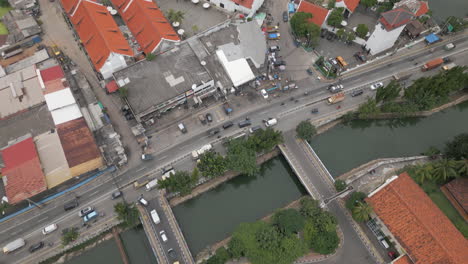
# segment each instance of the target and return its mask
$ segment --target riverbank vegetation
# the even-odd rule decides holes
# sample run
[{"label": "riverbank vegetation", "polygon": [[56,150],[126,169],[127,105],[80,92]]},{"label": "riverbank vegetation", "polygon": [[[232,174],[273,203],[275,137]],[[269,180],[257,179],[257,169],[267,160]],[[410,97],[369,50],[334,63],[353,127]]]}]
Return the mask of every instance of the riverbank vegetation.
[{"label": "riverbank vegetation", "polygon": [[74,241],[77,239],[78,239],[79,235],[78,228],[72,228],[68,229],[64,229],[62,232],[62,244],[65,246]]},{"label": "riverbank vegetation", "polygon": [[318,202],[308,197],[301,200],[300,210],[292,209],[285,209],[279,210],[274,214],[269,222],[261,221],[250,223],[243,223],[235,230],[229,243],[227,249],[223,247],[219,248],[213,256],[204,263],[207,264],[221,264],[226,262],[231,259],[247,258],[251,264],[268,264],[272,263],[283,264],[292,263],[300,257],[304,255],[310,250],[322,254],[329,254],[334,253],[339,244],[339,238],[336,230],[337,226],[337,222],[334,216],[330,213],[320,208]]},{"label": "riverbank vegetation", "polygon": [[257,159],[258,155],[271,151],[279,144],[283,143],[283,137],[282,133],[271,128],[264,129],[266,130],[261,129],[256,131],[247,138],[244,137],[227,141],[227,155],[224,157],[220,154],[214,151],[210,151],[206,152],[200,156],[196,167],[192,173],[184,171],[176,171],[174,175],[158,182],[158,188],[167,190],[171,193],[178,193],[182,195],[190,194],[195,187],[200,181],[200,175],[203,176],[203,180],[213,179],[224,175],[228,170],[237,172],[246,175],[254,175],[258,172]]},{"label": "riverbank vegetation", "polygon": [[418,79],[407,88],[403,88],[400,83],[396,81],[392,81],[387,85],[377,89],[375,98],[368,98],[367,102],[360,105],[357,111],[353,112],[349,112],[342,118],[346,122],[355,119],[370,119],[378,117],[384,114],[390,117],[404,117],[409,116],[420,111],[427,111],[449,102],[450,96],[460,92],[468,87],[468,73],[463,72],[468,68],[465,66],[458,66],[447,71],[443,71],[431,77],[423,77]]},{"label": "riverbank vegetation", "polygon": [[140,224],[139,215],[139,213],[135,205],[131,205],[127,203],[123,202],[120,202],[114,205],[114,211],[117,215],[117,217],[121,222],[123,227],[135,227]]},{"label": "riverbank vegetation", "polygon": [[433,201],[444,213],[452,222],[459,231],[468,239],[468,225],[446,197],[441,190],[442,186],[456,178],[468,178],[468,133],[457,135],[452,141],[447,142],[443,151],[439,151],[432,147],[429,152],[432,153],[433,161],[425,164],[405,167],[402,171],[406,171],[421,187]]},{"label": "riverbank vegetation", "polygon": [[371,206],[367,204],[364,200],[367,196],[365,193],[359,192],[352,192],[348,198],[347,199],[345,204],[346,208],[350,211],[354,220],[360,222],[364,222],[369,220],[372,212],[372,210]]},{"label": "riverbank vegetation", "polygon": [[298,137],[304,140],[309,141],[311,140],[313,136],[317,134],[317,131],[314,125],[313,125],[308,121],[301,121],[296,128],[296,133]]}]

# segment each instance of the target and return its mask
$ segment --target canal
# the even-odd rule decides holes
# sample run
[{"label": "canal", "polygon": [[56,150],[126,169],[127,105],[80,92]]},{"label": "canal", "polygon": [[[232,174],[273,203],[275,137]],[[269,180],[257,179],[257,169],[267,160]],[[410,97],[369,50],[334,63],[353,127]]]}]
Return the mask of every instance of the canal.
[{"label": "canal", "polygon": [[434,17],[438,23],[444,22],[447,17],[452,16],[463,18],[468,16],[468,0],[429,0],[429,7],[432,12]]},{"label": "canal", "polygon": [[382,158],[409,156],[418,155],[427,150],[431,145],[443,150],[445,142],[449,141],[456,135],[468,131],[468,101],[425,118],[415,118],[369,121],[355,121],[348,124],[341,124],[334,127],[325,133],[314,138],[310,144],[334,178],[356,167],[375,159]]}]

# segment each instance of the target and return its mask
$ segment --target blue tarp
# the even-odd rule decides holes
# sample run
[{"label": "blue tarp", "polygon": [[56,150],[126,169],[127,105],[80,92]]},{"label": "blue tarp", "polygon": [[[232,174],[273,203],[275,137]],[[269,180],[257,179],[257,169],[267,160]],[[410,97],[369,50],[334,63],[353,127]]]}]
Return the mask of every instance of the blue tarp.
[{"label": "blue tarp", "polygon": [[295,8],[294,3],[289,3],[288,6],[288,12],[290,13],[294,13],[295,12]]},{"label": "blue tarp", "polygon": [[425,37],[426,42],[429,44],[435,43],[436,42],[440,40],[440,38],[436,35],[432,33],[432,34],[429,35]]}]

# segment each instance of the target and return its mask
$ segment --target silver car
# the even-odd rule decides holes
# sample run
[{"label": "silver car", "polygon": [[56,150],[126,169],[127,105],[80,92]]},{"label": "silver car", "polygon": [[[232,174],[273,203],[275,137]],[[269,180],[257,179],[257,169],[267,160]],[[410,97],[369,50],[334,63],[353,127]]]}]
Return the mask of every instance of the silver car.
[{"label": "silver car", "polygon": [[86,207],[79,211],[79,217],[82,217],[92,212],[93,210],[94,212],[94,207]]}]

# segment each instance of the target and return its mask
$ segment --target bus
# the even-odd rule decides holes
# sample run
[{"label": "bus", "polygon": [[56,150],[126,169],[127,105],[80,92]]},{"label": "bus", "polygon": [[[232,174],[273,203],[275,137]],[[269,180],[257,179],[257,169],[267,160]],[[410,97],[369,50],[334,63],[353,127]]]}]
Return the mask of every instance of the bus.
[{"label": "bus", "polygon": [[344,68],[346,68],[348,65],[344,59],[340,56],[339,56],[337,57],[336,58],[336,59],[340,65]]}]

